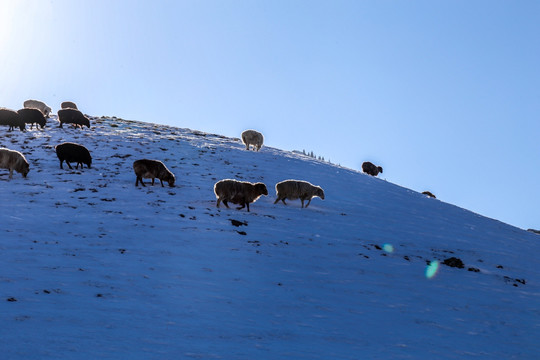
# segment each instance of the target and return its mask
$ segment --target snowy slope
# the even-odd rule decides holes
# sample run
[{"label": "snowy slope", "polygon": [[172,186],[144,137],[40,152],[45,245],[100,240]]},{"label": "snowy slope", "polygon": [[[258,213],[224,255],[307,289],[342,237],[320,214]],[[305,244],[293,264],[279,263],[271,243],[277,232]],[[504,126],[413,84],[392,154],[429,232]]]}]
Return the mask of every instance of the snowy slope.
[{"label": "snowy slope", "polygon": [[[430,357],[448,359],[540,359],[540,273],[537,261],[540,238],[533,234],[367,175],[278,149],[265,147],[258,153],[245,151],[239,140],[190,130],[113,118],[94,118],[92,129],[58,128],[53,120],[44,131],[34,129],[26,133],[1,129],[0,146],[24,152],[32,168],[26,180],[16,173],[10,181],[6,170],[0,170],[2,209],[0,217],[0,310],[1,322],[0,350],[2,359],[409,359]],[[215,207],[213,184],[222,177],[265,182],[270,194],[251,205],[251,212]],[[301,209],[299,200],[274,205],[274,183],[289,178],[305,179],[325,189],[326,200],[315,198],[307,209]],[[138,158],[161,159],[177,177],[177,187],[136,187],[131,163]],[[53,146],[66,140],[87,146],[95,159],[91,169],[61,170]],[[426,277],[427,265],[453,257],[463,260],[464,269],[441,265],[433,278]],[[235,227],[231,219],[245,223]]]}]

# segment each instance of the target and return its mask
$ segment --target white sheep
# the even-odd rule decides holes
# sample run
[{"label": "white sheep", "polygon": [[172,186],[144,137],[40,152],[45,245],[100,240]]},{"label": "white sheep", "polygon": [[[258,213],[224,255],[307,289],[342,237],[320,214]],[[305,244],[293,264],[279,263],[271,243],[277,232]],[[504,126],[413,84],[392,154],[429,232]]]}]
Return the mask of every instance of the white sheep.
[{"label": "white sheep", "polygon": [[229,209],[228,202],[241,205],[241,206],[236,209],[242,209],[247,206],[247,210],[249,213],[249,204],[256,201],[261,195],[268,195],[268,191],[264,183],[253,183],[231,179],[225,179],[217,182],[214,186],[214,190],[217,200],[216,206],[219,207],[221,201]]},{"label": "white sheep", "polygon": [[40,110],[44,115],[47,119],[48,118],[52,110],[51,108],[44,103],[40,101],[36,100],[25,100],[23,104],[24,108],[32,108]]},{"label": "white sheep", "polygon": [[308,207],[313,197],[317,196],[324,200],[325,197],[323,189],[321,187],[313,185],[307,181],[293,180],[286,180],[276,184],[275,188],[277,197],[274,204],[281,200],[286,206],[285,199],[295,200],[299,198],[302,204],[302,208],[304,208],[304,200],[309,200],[305,207]]},{"label": "white sheep", "polygon": [[259,132],[255,130],[244,130],[246,131],[242,132],[241,137],[243,142],[246,146],[246,150],[249,150],[250,145],[253,145],[255,147],[256,151],[259,151],[263,144],[263,135]]},{"label": "white sheep", "polygon": [[12,179],[13,174],[13,170],[17,171],[23,175],[23,177],[26,177],[29,171],[29,164],[23,154],[17,151],[4,148],[0,148],[0,168],[9,169],[9,178]]}]

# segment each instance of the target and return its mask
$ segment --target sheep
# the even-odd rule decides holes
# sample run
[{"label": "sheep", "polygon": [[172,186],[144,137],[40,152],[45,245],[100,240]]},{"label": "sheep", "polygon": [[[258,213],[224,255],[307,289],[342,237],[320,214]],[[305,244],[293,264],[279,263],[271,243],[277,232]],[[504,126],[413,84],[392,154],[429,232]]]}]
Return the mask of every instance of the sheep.
[{"label": "sheep", "polygon": [[365,162],[362,164],[362,168],[363,172],[372,176],[376,176],[380,173],[383,173],[383,168],[379,166],[377,166],[370,162]]},{"label": "sheep", "polygon": [[74,102],[66,101],[61,103],[61,108],[64,109],[70,108],[73,109],[78,109],[76,104]]},{"label": "sheep", "polygon": [[0,148],[0,168],[9,169],[9,178],[12,179],[13,174],[13,170],[21,173],[25,179],[29,171],[29,164],[23,154],[17,151],[4,148]]},{"label": "sheep", "polygon": [[37,109],[33,108],[24,108],[17,111],[17,112],[20,116],[22,120],[25,124],[31,124],[31,129],[33,128],[34,122],[36,125],[36,129],[39,124],[41,128],[45,127],[47,121],[45,117],[41,111]]},{"label": "sheep", "polygon": [[281,200],[286,206],[285,199],[294,200],[300,198],[303,209],[304,207],[304,201],[308,199],[308,203],[305,205],[306,209],[309,205],[313,197],[317,196],[324,200],[325,198],[324,192],[322,188],[318,186],[313,185],[306,181],[295,180],[289,179],[291,180],[285,180],[276,184],[275,188],[277,197],[274,204]]},{"label": "sheep", "polygon": [[4,108],[0,108],[0,125],[8,125],[9,127],[9,131],[13,131],[14,127],[19,127],[20,131],[25,131],[25,124],[23,120],[19,114],[16,111]]},{"label": "sheep", "polygon": [[23,106],[25,108],[32,108],[40,110],[47,119],[52,111],[52,109],[44,103],[40,101],[36,100],[28,100],[24,101]]},{"label": "sheep", "polygon": [[256,183],[252,183],[244,181],[240,181],[232,179],[223,179],[214,184],[214,190],[217,200],[216,207],[219,207],[221,201],[229,209],[228,202],[241,205],[242,206],[236,208],[239,210],[247,206],[247,211],[250,212],[249,204],[254,202],[262,195],[268,195],[268,191],[266,185],[260,182]]},{"label": "sheep", "polygon": [[432,193],[429,191],[425,191],[421,193],[427,196],[432,198],[436,198],[436,196]]},{"label": "sheep", "polygon": [[90,128],[90,123],[89,119],[78,110],[69,108],[63,109],[58,110],[58,119],[60,122],[60,127],[62,128],[63,123],[71,123],[82,128],[84,125]]},{"label": "sheep", "polygon": [[260,132],[253,130],[244,130],[246,131],[242,132],[241,137],[243,142],[246,146],[246,150],[249,150],[251,144],[254,146],[256,151],[259,151],[263,144],[263,136]]},{"label": "sheep", "polygon": [[163,181],[168,182],[169,186],[173,188],[175,181],[175,177],[171,171],[159,160],[154,160],[143,159],[137,160],[133,163],[133,168],[136,175],[136,182],[135,186],[138,186],[139,180],[143,188],[145,185],[142,178],[152,178],[152,186],[156,177],[160,180],[162,187],[164,187]]},{"label": "sheep", "polygon": [[92,158],[87,148],[81,145],[74,143],[69,142],[65,142],[55,146],[57,156],[60,161],[60,168],[63,169],[62,164],[64,160],[70,169],[73,169],[69,162],[76,162],[76,168],[77,170],[80,163],[82,169],[84,164],[86,164],[88,168],[91,168]]}]

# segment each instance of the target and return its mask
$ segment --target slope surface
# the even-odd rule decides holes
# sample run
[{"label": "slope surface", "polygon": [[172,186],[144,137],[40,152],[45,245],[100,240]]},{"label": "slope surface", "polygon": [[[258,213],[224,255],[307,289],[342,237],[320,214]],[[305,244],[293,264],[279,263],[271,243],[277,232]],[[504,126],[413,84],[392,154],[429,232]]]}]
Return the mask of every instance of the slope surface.
[{"label": "slope surface", "polygon": [[[505,358],[534,359],[540,354],[540,295],[537,256],[539,248],[538,236],[367,175],[266,146],[258,153],[245,151],[239,140],[190,130],[111,118],[94,118],[92,129],[59,128],[53,122],[44,130],[3,132],[0,145],[23,152],[32,166],[27,179],[16,173],[10,181],[6,170],[0,170],[1,224],[0,301],[2,359],[128,358],[133,359],[304,359],[417,358],[429,356],[447,359]],[[251,212],[216,207],[212,184],[226,177],[267,183],[270,194],[251,205]],[[299,200],[274,205],[274,183],[289,178],[303,179],[324,187],[326,200],[315,198],[307,209],[301,209]],[[162,160],[177,177],[177,187],[148,186],[136,188],[132,162],[142,157]],[[66,140],[86,145],[95,160],[91,169],[61,170],[53,146]],[[444,260],[454,257],[464,262],[464,269],[442,265]],[[425,275],[428,263],[435,274],[431,279]]]}]

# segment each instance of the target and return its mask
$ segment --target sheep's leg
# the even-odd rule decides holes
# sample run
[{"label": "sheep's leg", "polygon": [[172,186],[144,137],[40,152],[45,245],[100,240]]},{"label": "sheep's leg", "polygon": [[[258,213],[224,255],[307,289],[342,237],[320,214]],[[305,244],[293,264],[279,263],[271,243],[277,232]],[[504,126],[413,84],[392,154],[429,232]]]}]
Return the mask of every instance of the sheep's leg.
[{"label": "sheep's leg", "polygon": [[66,160],[66,164],[68,165],[69,169],[73,169],[69,162]]},{"label": "sheep's leg", "polygon": [[9,169],[9,179],[12,179],[13,173],[13,169]]},{"label": "sheep's leg", "polygon": [[222,199],[218,198],[216,203],[216,207],[219,208],[219,207],[221,200]]},{"label": "sheep's leg", "polygon": [[309,205],[311,201],[311,197],[308,201],[308,202],[305,207],[307,208]]},{"label": "sheep's leg", "polygon": [[274,204],[278,203],[280,200],[286,205],[287,205],[285,202],[286,197],[282,198],[281,198],[278,196],[275,201]]},{"label": "sheep's leg", "polygon": [[151,186],[152,185],[153,187],[155,179],[156,178],[152,178]]},{"label": "sheep's leg", "polygon": [[78,169],[79,164],[80,163],[76,162],[76,167],[74,168]]},{"label": "sheep's leg", "polygon": [[[237,206],[237,210],[240,210],[244,208],[245,206],[246,208],[246,203],[244,202],[242,202],[242,206],[238,207]],[[249,204],[248,206],[248,212],[249,210]]]},{"label": "sheep's leg", "polygon": [[223,200],[223,204],[228,208],[229,208],[228,203],[228,201],[227,200]]},{"label": "sheep's leg", "polygon": [[136,187],[139,181],[144,188],[145,186],[145,185],[143,181],[142,176],[137,176]]},{"label": "sheep's leg", "polygon": [[164,186],[162,179],[160,179],[161,185],[163,188]]},{"label": "sheep's leg", "polygon": [[63,160],[60,160],[60,168],[63,169],[63,168],[62,164]]}]

